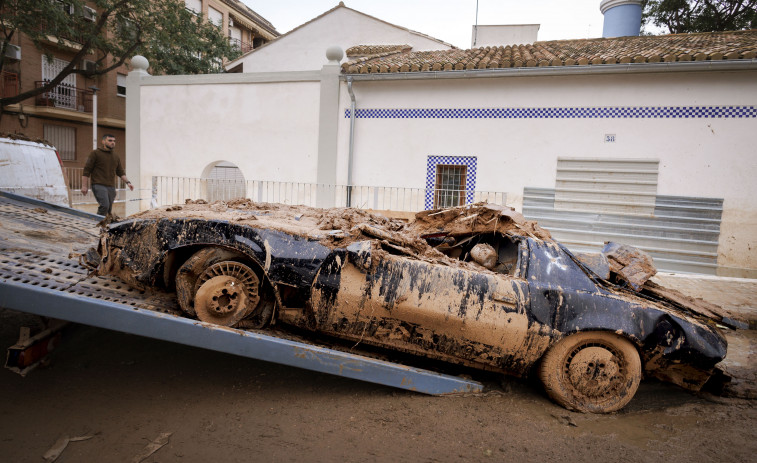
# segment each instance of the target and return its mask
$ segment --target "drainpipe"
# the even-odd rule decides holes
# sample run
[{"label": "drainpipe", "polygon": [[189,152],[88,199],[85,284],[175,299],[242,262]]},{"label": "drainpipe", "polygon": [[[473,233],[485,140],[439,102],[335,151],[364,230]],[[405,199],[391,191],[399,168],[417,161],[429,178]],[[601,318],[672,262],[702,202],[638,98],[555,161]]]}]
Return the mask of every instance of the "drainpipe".
[{"label": "drainpipe", "polygon": [[97,130],[98,124],[97,120],[98,116],[98,97],[97,92],[99,88],[95,86],[90,87],[93,93],[93,98],[92,121],[93,121],[92,134],[93,150],[97,149],[98,145],[98,141]]},{"label": "drainpipe", "polygon": [[355,114],[356,106],[356,99],[352,87],[353,83],[353,79],[350,75],[347,79],[347,87],[351,102],[350,113],[350,133],[349,140],[348,163],[347,190],[347,201],[346,206],[351,207],[352,186],[353,174],[354,139]]}]

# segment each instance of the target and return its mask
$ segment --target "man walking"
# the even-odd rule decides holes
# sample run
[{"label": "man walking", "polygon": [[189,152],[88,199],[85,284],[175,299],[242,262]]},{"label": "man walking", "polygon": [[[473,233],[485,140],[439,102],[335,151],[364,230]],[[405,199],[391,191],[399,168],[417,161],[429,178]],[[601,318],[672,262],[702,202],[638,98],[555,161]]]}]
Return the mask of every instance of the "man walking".
[{"label": "man walking", "polygon": [[111,214],[112,205],[115,199],[116,193],[114,175],[120,177],[133,192],[133,186],[126,176],[119,157],[113,151],[116,142],[115,135],[105,134],[101,140],[101,146],[90,153],[83,169],[81,193],[86,196],[91,181],[92,191],[99,205],[97,214],[105,216]]}]

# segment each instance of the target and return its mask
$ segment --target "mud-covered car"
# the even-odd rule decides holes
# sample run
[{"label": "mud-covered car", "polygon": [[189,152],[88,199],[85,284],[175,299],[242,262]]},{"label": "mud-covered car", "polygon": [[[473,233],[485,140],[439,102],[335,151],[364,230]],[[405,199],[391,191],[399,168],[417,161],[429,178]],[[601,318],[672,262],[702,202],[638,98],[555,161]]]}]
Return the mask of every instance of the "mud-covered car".
[{"label": "mud-covered car", "polygon": [[607,260],[580,260],[536,224],[508,208],[482,204],[419,213],[410,224],[353,209],[318,209],[241,201],[206,204],[193,203],[148,211],[108,226],[101,236],[98,273],[115,275],[138,288],[161,287],[175,292],[185,314],[207,322],[244,328],[263,328],[274,324],[452,363],[519,376],[538,375],[550,397],[567,408],[588,412],[611,412],[624,407],[634,395],[643,375],[652,376],[694,390],[701,388],[726,353],[726,342],[713,321],[687,305],[685,296],[667,297],[661,288],[629,288],[630,277],[619,285],[608,280],[611,272],[589,270],[607,265]]}]

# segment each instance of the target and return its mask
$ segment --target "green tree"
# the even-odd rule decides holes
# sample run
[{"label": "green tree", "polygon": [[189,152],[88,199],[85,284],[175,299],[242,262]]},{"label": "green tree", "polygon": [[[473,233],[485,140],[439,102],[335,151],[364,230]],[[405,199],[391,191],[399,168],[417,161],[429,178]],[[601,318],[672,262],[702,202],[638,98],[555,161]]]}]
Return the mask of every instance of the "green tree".
[{"label": "green tree", "polygon": [[725,31],[757,28],[757,0],[642,0],[643,9],[642,22],[644,26],[652,24],[665,29],[670,33],[679,33]]},{"label": "green tree", "polygon": [[[0,15],[2,31],[0,54],[0,72],[6,64],[6,49],[11,40],[20,33],[26,35],[40,51],[51,58],[51,43],[73,43],[78,50],[67,66],[53,79],[42,87],[31,89],[15,96],[0,99],[0,107],[16,103],[53,89],[70,74],[80,74],[89,78],[107,73],[119,67],[136,54],[144,55],[150,62],[152,72],[159,74],[195,74],[221,72],[223,59],[235,59],[240,54],[224,36],[221,29],[186,9],[182,0],[91,0],[90,5],[96,6],[94,14],[85,8],[85,0],[0,0]],[[82,69],[82,61],[95,55],[96,68],[88,70]]]}]

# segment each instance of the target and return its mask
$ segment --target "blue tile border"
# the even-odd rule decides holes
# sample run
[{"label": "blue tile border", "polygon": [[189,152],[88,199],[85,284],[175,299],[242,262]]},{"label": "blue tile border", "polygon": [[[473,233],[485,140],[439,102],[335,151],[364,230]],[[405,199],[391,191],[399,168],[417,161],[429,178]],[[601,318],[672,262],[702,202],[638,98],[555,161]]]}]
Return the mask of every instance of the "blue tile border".
[{"label": "blue tile border", "polygon": [[466,166],[466,204],[473,204],[475,189],[477,161],[477,157],[473,156],[428,156],[427,163],[425,200],[425,210],[433,209],[434,201],[436,171],[437,165],[451,165]]},{"label": "blue tile border", "polygon": [[[585,107],[521,108],[447,108],[391,109],[356,109],[355,118],[366,119],[525,119],[545,118],[550,119],[603,118],[757,118],[757,106],[665,106],[663,107]],[[345,119],[350,117],[350,109],[345,109],[344,114]]]}]

